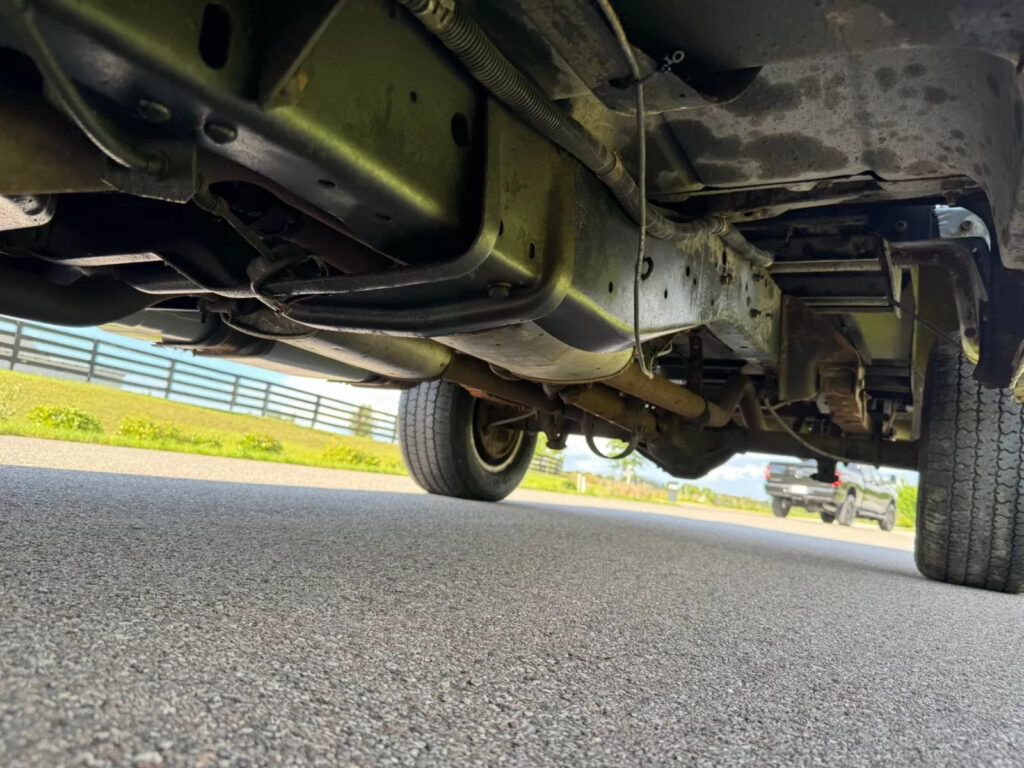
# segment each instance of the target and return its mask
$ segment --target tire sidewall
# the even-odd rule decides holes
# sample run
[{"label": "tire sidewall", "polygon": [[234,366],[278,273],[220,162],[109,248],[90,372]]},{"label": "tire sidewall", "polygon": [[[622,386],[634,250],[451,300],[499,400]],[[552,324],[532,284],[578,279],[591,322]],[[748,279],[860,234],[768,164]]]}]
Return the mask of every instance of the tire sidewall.
[{"label": "tire sidewall", "polygon": [[840,525],[847,526],[852,526],[856,518],[856,499],[855,494],[848,494],[836,512],[835,519]]},{"label": "tire sidewall", "polygon": [[884,531],[888,532],[893,530],[895,526],[896,509],[894,504],[890,503],[885,512],[883,517],[879,521],[880,528]]}]

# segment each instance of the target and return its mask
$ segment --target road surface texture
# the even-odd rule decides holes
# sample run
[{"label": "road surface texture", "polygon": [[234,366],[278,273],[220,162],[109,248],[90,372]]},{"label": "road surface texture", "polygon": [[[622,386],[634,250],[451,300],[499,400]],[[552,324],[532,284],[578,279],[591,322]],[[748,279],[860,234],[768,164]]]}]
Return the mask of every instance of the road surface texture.
[{"label": "road surface texture", "polygon": [[[684,514],[518,501],[490,505],[394,491],[337,490],[315,480],[296,488],[293,467],[241,462],[205,466],[222,480],[155,476],[203,459],[168,454],[78,447],[84,472],[60,443],[44,443],[61,469],[7,465],[0,473],[0,766],[511,765],[1021,765],[1024,749],[1024,598],[927,583],[914,570],[911,553],[877,530],[860,531],[886,546],[857,543],[802,531],[812,523],[722,513],[723,523]],[[0,440],[0,463],[35,465],[41,441]],[[400,477],[372,480],[403,490]],[[150,476],[131,462],[152,462]]]}]

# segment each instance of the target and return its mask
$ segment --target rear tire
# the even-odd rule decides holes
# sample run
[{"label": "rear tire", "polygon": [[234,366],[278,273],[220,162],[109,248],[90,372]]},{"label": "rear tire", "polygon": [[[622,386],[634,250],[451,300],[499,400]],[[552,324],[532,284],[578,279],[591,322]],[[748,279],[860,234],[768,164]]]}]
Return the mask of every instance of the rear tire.
[{"label": "rear tire", "polygon": [[835,518],[838,523],[843,526],[852,526],[856,519],[856,498],[854,493],[849,493],[836,512]]},{"label": "rear tire", "polygon": [[422,384],[403,392],[400,399],[398,419],[399,441],[406,466],[416,483],[429,493],[468,499],[494,501],[504,498],[516,488],[527,471],[535,449],[537,436],[520,430],[498,427],[491,431],[481,430],[482,414],[490,403],[473,397],[459,385],[439,380]]},{"label": "rear tire", "polygon": [[777,497],[772,497],[772,510],[775,517],[783,518],[787,516],[791,510],[792,504],[789,500]]},{"label": "rear tire", "polygon": [[926,382],[919,461],[920,481],[916,526],[916,562],[921,573],[931,579],[992,590],[1016,593],[1024,589],[1024,466],[1021,459],[1024,442],[1024,407],[1014,401],[1008,391],[982,389],[972,376],[972,367],[956,347],[938,344],[932,351]]},{"label": "rear tire", "polygon": [[878,523],[881,530],[888,532],[893,530],[895,526],[896,512],[896,508],[894,504],[890,502],[882,518],[879,519]]}]

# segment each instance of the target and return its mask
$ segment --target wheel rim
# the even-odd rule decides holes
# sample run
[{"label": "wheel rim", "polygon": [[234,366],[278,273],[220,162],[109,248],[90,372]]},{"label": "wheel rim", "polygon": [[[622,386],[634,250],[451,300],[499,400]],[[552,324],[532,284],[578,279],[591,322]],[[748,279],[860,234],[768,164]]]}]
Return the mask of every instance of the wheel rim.
[{"label": "wheel rim", "polygon": [[482,466],[487,472],[498,473],[504,470],[514,462],[525,437],[523,430],[501,426],[488,428],[491,405],[485,401],[479,399],[474,405],[470,427],[474,453]]}]

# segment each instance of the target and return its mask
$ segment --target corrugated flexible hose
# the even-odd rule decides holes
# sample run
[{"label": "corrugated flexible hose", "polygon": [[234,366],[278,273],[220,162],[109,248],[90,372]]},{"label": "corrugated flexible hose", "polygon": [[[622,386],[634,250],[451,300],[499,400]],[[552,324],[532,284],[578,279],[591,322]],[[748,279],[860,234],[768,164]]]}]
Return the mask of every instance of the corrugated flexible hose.
[{"label": "corrugated flexible hose", "polygon": [[[629,216],[639,224],[641,199],[637,185],[617,154],[588,132],[585,127],[554,105],[533,83],[509,62],[475,22],[463,13],[453,0],[398,0],[408,9],[457,57],[476,80],[534,129],[575,157],[596,175],[607,186]],[[657,207],[647,204],[646,209],[646,232],[657,239],[679,241],[714,233],[742,257],[756,265],[767,266],[774,260],[771,254],[751,244],[723,217],[712,216],[688,222],[676,222],[669,219]]]}]

